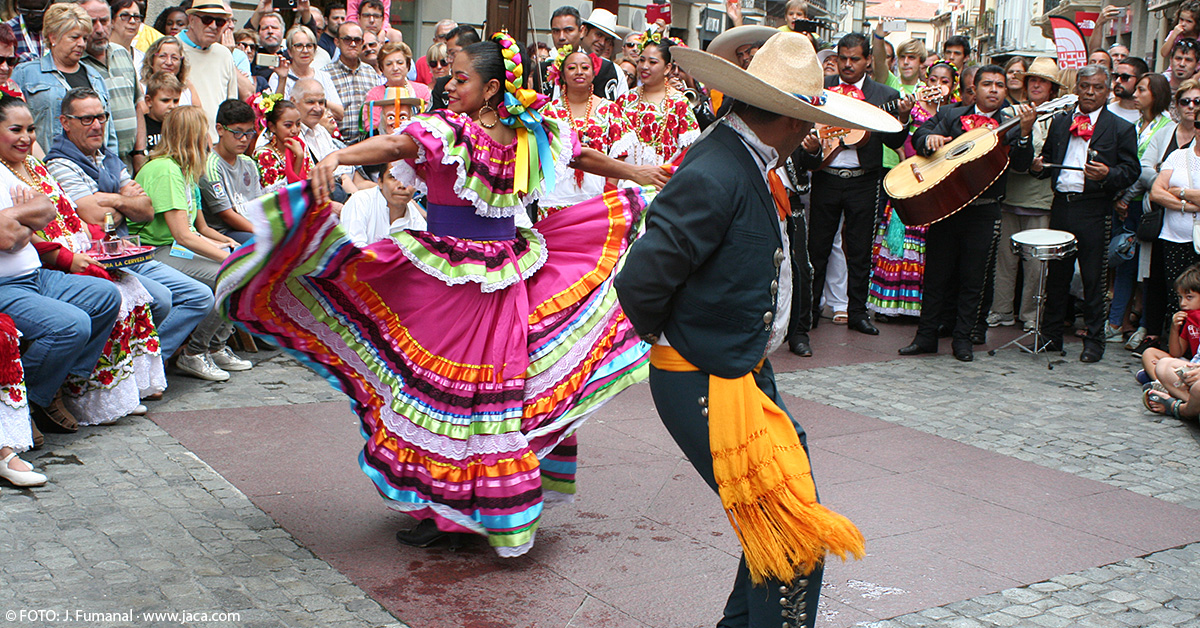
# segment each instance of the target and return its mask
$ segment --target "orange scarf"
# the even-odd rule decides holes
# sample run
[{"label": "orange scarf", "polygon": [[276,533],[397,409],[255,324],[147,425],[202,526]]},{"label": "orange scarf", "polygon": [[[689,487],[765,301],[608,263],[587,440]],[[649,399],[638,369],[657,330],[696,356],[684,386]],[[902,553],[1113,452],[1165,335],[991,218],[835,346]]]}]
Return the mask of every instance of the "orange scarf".
[{"label": "orange scarf", "polygon": [[[788,415],[757,387],[753,372],[732,380],[709,375],[708,404],[710,443],[714,473],[721,501],[742,545],[752,581],[759,585],[769,578],[791,583],[798,575],[809,574],[830,552],[845,560],[848,555],[861,559],[865,554],[864,537],[850,520],[818,503],[808,458]],[[651,350],[651,365],[665,371],[686,372],[699,371],[670,346],[654,345]]]}]

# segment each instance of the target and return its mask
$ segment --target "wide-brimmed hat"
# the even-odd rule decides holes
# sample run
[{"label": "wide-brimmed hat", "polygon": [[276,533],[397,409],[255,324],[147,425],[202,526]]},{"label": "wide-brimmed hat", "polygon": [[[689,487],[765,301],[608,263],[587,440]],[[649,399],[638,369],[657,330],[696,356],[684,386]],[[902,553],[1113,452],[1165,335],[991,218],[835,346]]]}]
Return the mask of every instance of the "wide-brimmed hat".
[{"label": "wide-brimmed hat", "polygon": [[623,36],[619,33],[615,14],[607,10],[599,8],[593,10],[587,19],[581,23],[597,29],[609,36],[619,40],[623,40]]},{"label": "wide-brimmed hat", "polygon": [[732,98],[761,109],[792,118],[841,127],[883,132],[899,132],[903,127],[897,119],[871,104],[824,89],[824,76],[811,42],[805,34],[778,31],[761,47],[746,70],[716,55],[689,48],[672,49],[673,59],[692,77]]},{"label": "wide-brimmed hat", "polygon": [[779,32],[777,29],[759,25],[744,25],[727,29],[711,41],[707,48],[708,52],[736,64],[738,63],[736,55],[737,49],[748,44],[763,42]]},{"label": "wide-brimmed hat", "polygon": [[185,12],[190,15],[195,14],[206,14],[232,17],[232,12],[229,6],[222,0],[198,0]]},{"label": "wide-brimmed hat", "polygon": [[1061,87],[1065,86],[1061,79],[1061,72],[1055,60],[1048,57],[1037,57],[1025,72],[1020,75],[1022,80],[1029,76],[1033,76],[1045,79]]}]

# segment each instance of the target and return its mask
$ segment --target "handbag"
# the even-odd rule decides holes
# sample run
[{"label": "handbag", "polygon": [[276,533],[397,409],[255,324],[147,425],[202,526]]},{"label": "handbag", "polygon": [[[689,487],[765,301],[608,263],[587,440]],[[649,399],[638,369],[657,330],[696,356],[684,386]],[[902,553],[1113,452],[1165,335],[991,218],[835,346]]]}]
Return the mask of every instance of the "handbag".
[{"label": "handbag", "polygon": [[1136,229],[1136,235],[1139,240],[1146,242],[1153,242],[1158,238],[1163,228],[1165,212],[1164,208],[1160,205],[1152,202],[1150,211],[1143,213]]}]

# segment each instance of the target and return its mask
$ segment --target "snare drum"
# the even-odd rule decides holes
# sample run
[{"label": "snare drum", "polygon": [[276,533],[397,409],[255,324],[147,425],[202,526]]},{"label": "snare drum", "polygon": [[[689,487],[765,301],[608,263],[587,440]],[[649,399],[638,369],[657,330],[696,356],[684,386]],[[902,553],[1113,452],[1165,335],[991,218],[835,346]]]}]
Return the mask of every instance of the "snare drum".
[{"label": "snare drum", "polygon": [[1047,229],[1030,229],[1011,235],[1011,243],[1013,254],[1019,254],[1024,260],[1040,260],[1044,261],[1064,259],[1076,251],[1076,240],[1073,234],[1064,231]]}]

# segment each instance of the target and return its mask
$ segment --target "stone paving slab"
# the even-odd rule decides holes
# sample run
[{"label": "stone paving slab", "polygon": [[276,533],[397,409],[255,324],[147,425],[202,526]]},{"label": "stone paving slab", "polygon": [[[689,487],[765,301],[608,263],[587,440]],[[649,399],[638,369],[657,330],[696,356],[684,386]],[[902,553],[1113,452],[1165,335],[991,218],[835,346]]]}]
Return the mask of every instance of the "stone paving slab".
[{"label": "stone paving slab", "polygon": [[[405,626],[349,580],[300,544],[229,482],[148,419],[132,417],[110,426],[86,429],[75,435],[48,435],[43,449],[24,456],[51,477],[48,486],[30,489],[0,488],[0,611],[4,626],[177,626],[281,628],[309,627],[332,628],[401,628]],[[142,613],[191,613],[191,622],[143,616]],[[219,620],[199,621],[200,613],[222,613]]]}]

